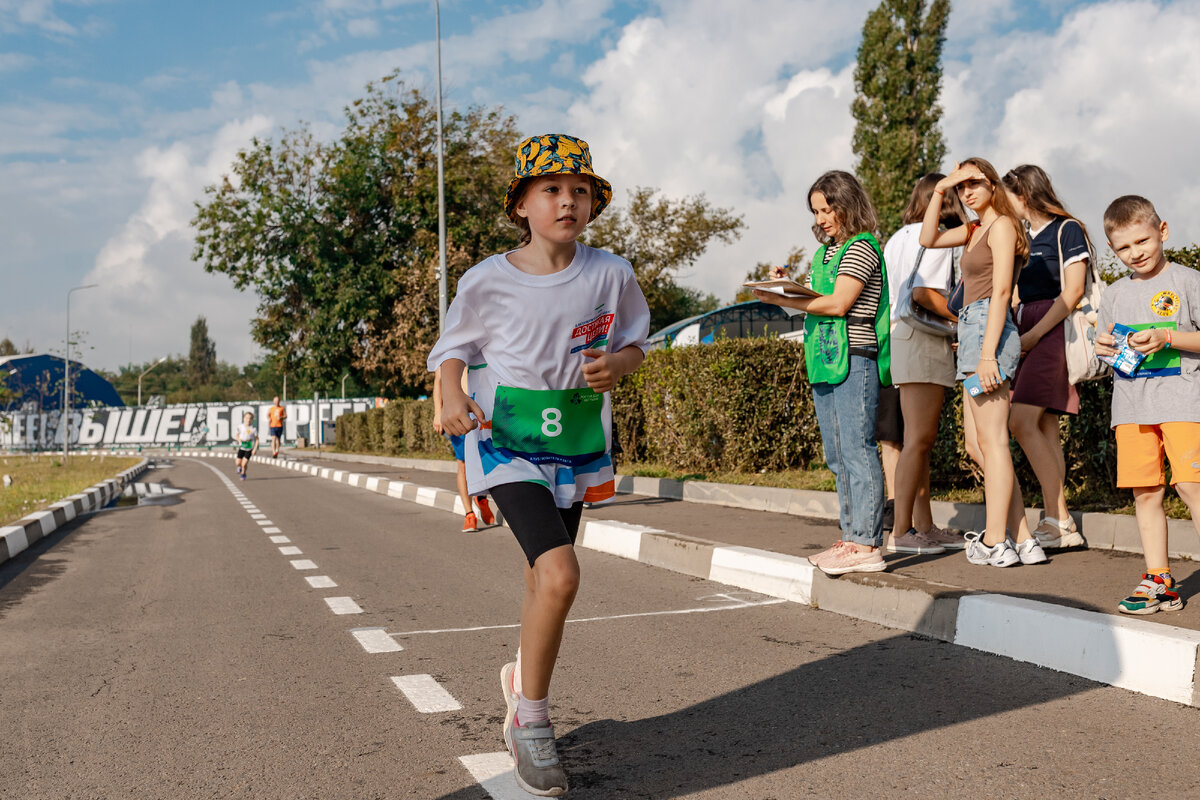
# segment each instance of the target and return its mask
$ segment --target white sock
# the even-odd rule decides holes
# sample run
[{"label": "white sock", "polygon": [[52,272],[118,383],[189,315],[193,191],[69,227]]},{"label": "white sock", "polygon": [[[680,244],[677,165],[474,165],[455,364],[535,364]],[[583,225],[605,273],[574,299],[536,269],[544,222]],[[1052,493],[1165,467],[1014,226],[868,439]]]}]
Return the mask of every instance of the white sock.
[{"label": "white sock", "polygon": [[530,700],[519,694],[516,716],[517,725],[526,726],[532,723],[549,721],[548,708],[548,697],[537,701]]}]

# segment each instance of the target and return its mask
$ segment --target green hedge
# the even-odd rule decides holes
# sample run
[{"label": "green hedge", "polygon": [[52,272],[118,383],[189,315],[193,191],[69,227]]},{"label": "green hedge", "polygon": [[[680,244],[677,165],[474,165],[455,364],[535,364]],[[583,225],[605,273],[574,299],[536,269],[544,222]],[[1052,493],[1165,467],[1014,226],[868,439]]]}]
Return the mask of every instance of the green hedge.
[{"label": "green hedge", "polygon": [[433,410],[431,400],[400,399],[391,401],[384,407],[340,416],[337,421],[337,448],[349,452],[363,452],[396,455],[409,454],[439,454],[452,452],[449,443],[432,428]]},{"label": "green hedge", "polygon": [[[624,379],[613,393],[614,426],[623,461],[654,462],[683,473],[736,472],[750,473],[824,466],[824,456],[810,389],[805,376],[802,347],[793,341],[774,339],[724,339],[712,344],[651,352],[640,370]],[[1109,426],[1111,380],[1080,384],[1080,415],[1061,418],[1068,483],[1073,493],[1128,502],[1127,494],[1115,490],[1115,441]],[[449,444],[433,430],[431,400],[395,400],[383,408],[339,417],[337,433],[340,450],[395,454],[449,452]],[[948,392],[932,459],[931,482],[938,489],[973,488],[981,485],[981,476],[963,446],[961,391]],[[1027,500],[1038,492],[1038,484],[1014,439],[1014,458]]]}]

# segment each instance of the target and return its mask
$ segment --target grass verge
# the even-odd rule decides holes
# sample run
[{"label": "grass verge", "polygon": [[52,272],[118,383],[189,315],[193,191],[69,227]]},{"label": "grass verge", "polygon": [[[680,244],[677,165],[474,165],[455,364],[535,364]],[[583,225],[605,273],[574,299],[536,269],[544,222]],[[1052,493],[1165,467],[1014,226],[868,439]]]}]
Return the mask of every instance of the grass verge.
[{"label": "grass verge", "polygon": [[9,475],[13,484],[5,488],[0,487],[0,525],[6,525],[31,513],[42,509],[68,496],[79,493],[98,482],[114,477],[120,472],[137,464],[141,459],[137,457],[94,455],[73,455],[68,466],[63,466],[61,456],[42,455],[32,456],[0,456],[0,475]]}]

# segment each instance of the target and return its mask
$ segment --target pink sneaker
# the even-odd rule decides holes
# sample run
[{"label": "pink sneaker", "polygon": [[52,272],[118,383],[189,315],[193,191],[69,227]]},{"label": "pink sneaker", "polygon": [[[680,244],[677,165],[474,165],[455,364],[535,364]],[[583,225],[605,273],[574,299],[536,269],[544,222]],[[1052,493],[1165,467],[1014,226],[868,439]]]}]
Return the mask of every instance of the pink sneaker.
[{"label": "pink sneaker", "polygon": [[809,562],[814,566],[820,567],[821,563],[833,557],[843,547],[848,543],[839,540],[827,549],[818,553],[808,557]]},{"label": "pink sneaker", "polygon": [[873,550],[861,550],[848,543],[828,558],[824,559],[817,565],[826,575],[838,575],[855,572],[878,572],[886,570],[886,565],[883,559],[881,549],[877,548]]},{"label": "pink sneaker", "polygon": [[966,542],[961,533],[942,529],[934,525],[927,531],[920,533],[922,537],[931,542],[940,545],[947,550],[961,550],[966,548]]},{"label": "pink sneaker", "polygon": [[914,528],[910,528],[903,536],[889,536],[886,540],[886,550],[889,552],[909,554],[939,554],[945,552],[945,547],[929,539],[924,535],[918,532]]}]

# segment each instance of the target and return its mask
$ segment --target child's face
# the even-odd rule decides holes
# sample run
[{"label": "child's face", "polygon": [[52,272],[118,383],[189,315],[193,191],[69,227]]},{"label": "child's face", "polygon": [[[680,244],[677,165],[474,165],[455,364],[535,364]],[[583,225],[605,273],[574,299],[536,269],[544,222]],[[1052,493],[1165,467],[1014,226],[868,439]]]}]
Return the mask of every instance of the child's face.
[{"label": "child's face", "polygon": [[829,204],[823,192],[813,192],[809,199],[816,225],[821,228],[825,235],[835,241],[841,231],[842,224],[838,214]]},{"label": "child's face", "polygon": [[246,413],[243,418],[244,423],[248,425],[252,422],[253,418],[252,414]]},{"label": "child's face", "polygon": [[1120,260],[1138,276],[1153,277],[1166,265],[1164,245],[1169,233],[1167,223],[1163,222],[1156,225],[1150,220],[1143,220],[1112,230],[1109,235],[1109,245]]},{"label": "child's face", "polygon": [[572,174],[540,176],[530,181],[515,209],[516,213],[528,221],[533,236],[555,243],[569,243],[577,239],[590,221],[594,188],[592,181],[588,176]]}]

